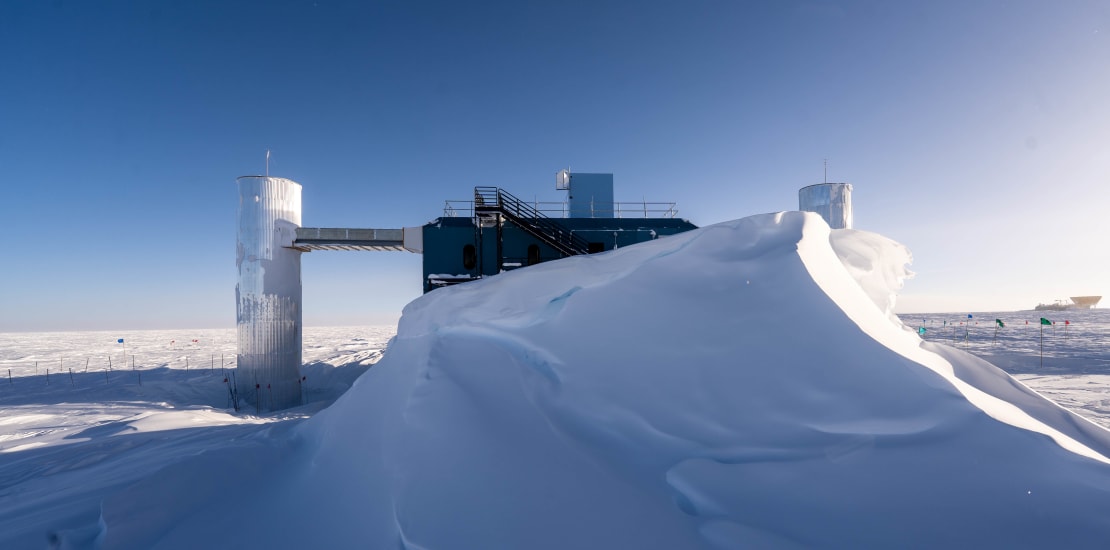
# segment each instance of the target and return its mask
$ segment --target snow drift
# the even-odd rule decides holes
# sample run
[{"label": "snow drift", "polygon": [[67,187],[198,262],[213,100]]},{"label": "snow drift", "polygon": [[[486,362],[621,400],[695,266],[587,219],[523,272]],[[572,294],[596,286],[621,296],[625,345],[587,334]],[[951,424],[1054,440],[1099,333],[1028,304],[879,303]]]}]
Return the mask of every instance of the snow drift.
[{"label": "snow drift", "polygon": [[1110,535],[1110,439],[1105,431],[1048,402],[982,360],[944,346],[927,345],[890,316],[891,294],[906,275],[907,251],[883,237],[859,231],[834,232],[816,215],[790,212],[750,217],[606,253],[553,262],[430,293],[408,305],[386,356],[333,405],[297,427],[295,436],[271,440],[268,452],[231,450],[180,463],[105,502],[94,544],[109,548],[292,547],[345,548],[694,548],[858,546],[1100,547]]}]

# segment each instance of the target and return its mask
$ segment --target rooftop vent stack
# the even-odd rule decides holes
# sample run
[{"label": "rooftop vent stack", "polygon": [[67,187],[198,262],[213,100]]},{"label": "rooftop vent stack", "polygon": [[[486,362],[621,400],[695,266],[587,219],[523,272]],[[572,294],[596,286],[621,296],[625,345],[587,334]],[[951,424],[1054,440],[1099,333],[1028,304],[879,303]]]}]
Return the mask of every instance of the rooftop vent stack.
[{"label": "rooftop vent stack", "polygon": [[299,380],[302,355],[302,313],[301,252],[290,248],[296,238],[295,229],[301,225],[301,185],[288,179],[264,176],[245,176],[237,179],[239,191],[237,253],[238,283],[236,289],[238,342],[236,384],[239,395],[261,410],[278,410],[300,405],[302,401]]},{"label": "rooftop vent stack", "polygon": [[851,199],[852,185],[848,183],[823,183],[800,188],[799,193],[799,210],[817,213],[834,229],[851,229],[853,225],[853,215]]}]

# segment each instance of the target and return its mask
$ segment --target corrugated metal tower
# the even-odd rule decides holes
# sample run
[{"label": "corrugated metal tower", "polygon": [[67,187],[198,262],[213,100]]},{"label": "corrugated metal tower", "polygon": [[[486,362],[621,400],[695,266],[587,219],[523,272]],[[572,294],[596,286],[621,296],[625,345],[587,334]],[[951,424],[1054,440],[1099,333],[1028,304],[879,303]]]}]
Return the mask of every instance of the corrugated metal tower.
[{"label": "corrugated metal tower", "polygon": [[799,210],[817,213],[834,229],[851,229],[853,225],[853,215],[851,199],[852,185],[848,183],[823,183],[804,187],[799,190]]},{"label": "corrugated metal tower", "polygon": [[302,358],[302,307],[301,252],[292,248],[301,219],[301,185],[288,179],[264,176],[245,176],[237,179],[239,191],[237,249],[238,284],[236,288],[238,345],[236,384],[238,394],[261,410],[278,410],[302,404],[299,370]]}]

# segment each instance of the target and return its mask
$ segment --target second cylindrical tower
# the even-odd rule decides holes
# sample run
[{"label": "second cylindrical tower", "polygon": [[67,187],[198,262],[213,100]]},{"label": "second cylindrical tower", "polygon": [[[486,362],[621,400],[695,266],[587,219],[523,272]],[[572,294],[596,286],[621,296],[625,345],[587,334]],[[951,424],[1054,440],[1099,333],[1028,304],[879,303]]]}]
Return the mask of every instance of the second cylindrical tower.
[{"label": "second cylindrical tower", "polygon": [[300,252],[292,248],[296,229],[301,223],[301,185],[289,179],[264,176],[244,176],[237,179],[239,191],[237,251],[238,284],[236,288],[238,352],[238,366],[235,378],[238,394],[260,409],[275,410],[301,405],[300,372],[302,353],[302,296]]},{"label": "second cylindrical tower", "polygon": [[848,183],[823,183],[800,188],[799,193],[799,210],[818,213],[834,229],[851,229],[853,225],[853,216],[851,199],[852,185]]}]

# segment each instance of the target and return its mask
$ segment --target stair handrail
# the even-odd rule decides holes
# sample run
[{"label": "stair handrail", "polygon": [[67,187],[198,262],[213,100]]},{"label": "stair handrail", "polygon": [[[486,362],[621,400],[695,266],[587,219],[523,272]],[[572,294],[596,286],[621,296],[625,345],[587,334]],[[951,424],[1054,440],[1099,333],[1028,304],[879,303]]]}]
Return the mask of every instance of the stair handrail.
[{"label": "stair handrail", "polygon": [[499,200],[499,188],[488,186],[476,186],[474,189],[474,207],[476,213],[480,208],[486,210],[495,209],[500,207]]},{"label": "stair handrail", "polygon": [[561,253],[568,256],[589,253],[589,243],[560,224],[552,220],[527,203],[498,187],[488,186],[475,186],[474,191],[475,202],[474,207],[475,216],[482,212],[501,212],[524,230],[543,240]]},{"label": "stair handrail", "polygon": [[530,221],[534,225],[545,232],[550,237],[568,248],[567,255],[588,253],[589,243],[563,226],[544,215],[527,203],[517,198],[503,189],[497,189],[499,203],[503,211],[520,219],[526,223]]}]

